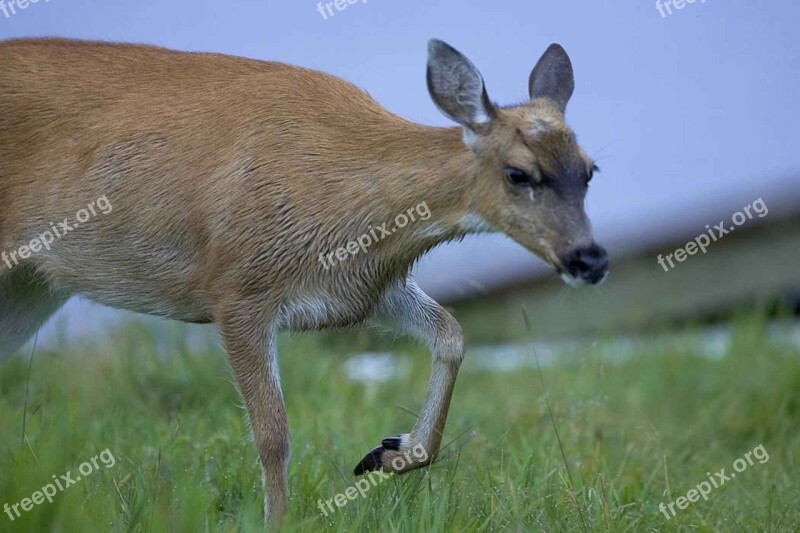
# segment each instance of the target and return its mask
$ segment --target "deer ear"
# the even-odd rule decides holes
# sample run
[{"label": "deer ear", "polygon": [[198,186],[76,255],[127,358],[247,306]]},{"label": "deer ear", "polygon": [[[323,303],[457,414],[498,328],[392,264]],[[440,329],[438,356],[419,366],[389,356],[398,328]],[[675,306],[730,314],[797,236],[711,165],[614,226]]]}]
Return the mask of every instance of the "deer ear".
[{"label": "deer ear", "polygon": [[573,68],[569,57],[564,49],[558,44],[553,43],[549,46],[532,71],[529,82],[530,99],[541,98],[547,98],[553,101],[564,114],[567,104],[573,93],[575,87]]},{"label": "deer ear", "polygon": [[461,53],[442,41],[434,39],[429,42],[428,51],[427,81],[429,92],[434,102],[441,112],[454,121],[471,130],[483,124],[490,122],[494,114],[494,109],[489,99],[482,76],[472,62]]}]

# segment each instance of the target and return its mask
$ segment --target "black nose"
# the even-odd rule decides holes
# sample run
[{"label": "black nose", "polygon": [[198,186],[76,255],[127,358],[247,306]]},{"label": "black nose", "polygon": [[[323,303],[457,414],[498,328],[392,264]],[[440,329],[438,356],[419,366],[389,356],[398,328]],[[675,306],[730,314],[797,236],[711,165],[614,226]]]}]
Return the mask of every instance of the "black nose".
[{"label": "black nose", "polygon": [[606,250],[600,246],[594,243],[587,247],[577,248],[568,253],[564,260],[564,266],[568,274],[573,277],[580,279],[590,284],[596,284],[604,279],[608,271],[608,256]]}]

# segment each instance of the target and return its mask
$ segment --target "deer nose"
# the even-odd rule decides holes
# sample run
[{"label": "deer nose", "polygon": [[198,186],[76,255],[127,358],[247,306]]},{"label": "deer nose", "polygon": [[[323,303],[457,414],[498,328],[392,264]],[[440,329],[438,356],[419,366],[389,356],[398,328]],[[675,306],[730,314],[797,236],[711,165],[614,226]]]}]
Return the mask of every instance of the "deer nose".
[{"label": "deer nose", "polygon": [[591,284],[596,284],[604,280],[608,272],[608,256],[606,250],[597,244],[593,243],[589,246],[574,249],[567,254],[563,261],[565,270],[569,275],[586,283]]}]

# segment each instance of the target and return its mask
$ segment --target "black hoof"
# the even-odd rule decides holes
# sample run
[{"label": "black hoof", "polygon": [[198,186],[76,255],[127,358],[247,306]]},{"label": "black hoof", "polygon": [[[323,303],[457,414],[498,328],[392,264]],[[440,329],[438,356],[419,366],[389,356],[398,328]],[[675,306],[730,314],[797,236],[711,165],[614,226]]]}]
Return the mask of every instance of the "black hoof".
[{"label": "black hoof", "polygon": [[364,474],[368,472],[377,470],[382,468],[382,457],[386,450],[383,445],[374,449],[363,458],[354,469],[354,474],[357,476]]},{"label": "black hoof", "polygon": [[396,436],[398,437],[387,438],[382,441],[383,448],[390,450],[399,451],[401,443],[401,435]]}]

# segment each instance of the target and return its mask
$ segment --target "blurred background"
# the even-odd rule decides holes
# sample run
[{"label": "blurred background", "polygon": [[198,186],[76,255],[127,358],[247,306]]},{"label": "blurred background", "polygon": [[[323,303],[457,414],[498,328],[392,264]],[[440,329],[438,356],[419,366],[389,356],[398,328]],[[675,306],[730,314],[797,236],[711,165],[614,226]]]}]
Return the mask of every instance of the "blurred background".
[{"label": "blurred background", "polygon": [[[587,205],[599,242],[610,250],[612,275],[603,287],[578,293],[568,291],[542,262],[502,235],[478,236],[436,249],[421,262],[416,273],[422,287],[453,308],[471,325],[466,333],[485,340],[502,339],[520,328],[520,305],[526,305],[537,336],[569,337],[595,330],[618,331],[669,321],[712,317],[733,307],[780,302],[796,307],[800,282],[800,155],[796,135],[800,127],[800,42],[794,34],[800,6],[787,0],[767,4],[741,0],[712,1],[658,8],[654,1],[545,2],[525,0],[467,4],[450,0],[356,2],[331,11],[312,1],[240,0],[236,2],[124,0],[111,3],[83,0],[56,0],[32,4],[0,18],[0,37],[47,36],[148,43],[184,50],[210,51],[292,63],[331,72],[364,88],[389,110],[420,123],[449,126],[429,100],[424,79],[427,39],[442,38],[467,54],[483,72],[492,99],[503,105],[524,100],[530,70],[549,42],[559,41],[572,56],[578,85],[568,110],[568,120],[603,171],[592,184]],[[131,317],[75,298],[42,331],[39,342],[52,345],[100,335]],[[729,225],[733,215],[760,198],[769,214],[746,221],[733,233],[665,273],[656,256],[670,253],[723,220]],[[482,330],[480,315],[488,310],[508,317]]]}]

